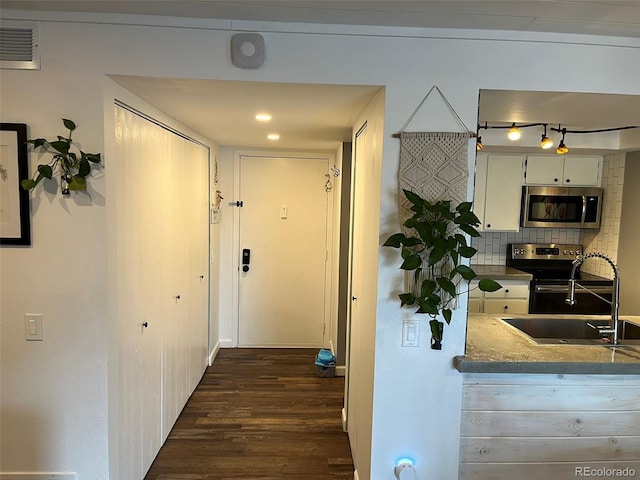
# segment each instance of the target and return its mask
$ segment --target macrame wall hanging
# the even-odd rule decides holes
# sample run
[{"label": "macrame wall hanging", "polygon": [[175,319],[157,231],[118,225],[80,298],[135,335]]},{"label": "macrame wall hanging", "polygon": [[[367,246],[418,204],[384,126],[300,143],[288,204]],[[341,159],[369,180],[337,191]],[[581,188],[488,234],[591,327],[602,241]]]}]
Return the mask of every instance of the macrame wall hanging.
[{"label": "macrame wall hanging", "polygon": [[[468,169],[468,140],[476,134],[469,130],[438,87],[433,85],[399,132],[393,136],[400,139],[400,152],[398,176],[399,193],[405,188],[432,202],[440,200],[451,200],[453,206],[467,200]],[[434,90],[438,94],[463,132],[406,132],[407,129]],[[412,215],[409,202],[400,194],[399,214],[401,224]]]},{"label": "macrame wall hanging", "polygon": [[[413,236],[409,228],[404,226],[404,222],[413,215],[410,201],[401,193],[403,189],[417,194],[432,204],[440,200],[450,201],[452,208],[467,200],[468,162],[467,156],[469,141],[475,134],[468,129],[438,87],[434,85],[428,92],[402,128],[399,134],[393,136],[400,138],[400,152],[398,176],[399,196],[399,214],[403,232],[408,237]],[[433,91],[438,93],[451,115],[462,129],[462,132],[407,132],[406,130]],[[453,264],[447,256],[440,261],[426,268],[420,268],[405,272],[405,291],[419,298],[428,279],[434,287],[439,276],[449,278]],[[432,334],[431,348],[440,351],[444,324],[433,314],[430,324]],[[451,301],[453,309],[457,308],[459,285],[455,285],[456,296],[444,290],[438,293],[441,299],[440,305],[449,305]],[[430,248],[418,252],[422,261],[421,265],[427,266]]]}]

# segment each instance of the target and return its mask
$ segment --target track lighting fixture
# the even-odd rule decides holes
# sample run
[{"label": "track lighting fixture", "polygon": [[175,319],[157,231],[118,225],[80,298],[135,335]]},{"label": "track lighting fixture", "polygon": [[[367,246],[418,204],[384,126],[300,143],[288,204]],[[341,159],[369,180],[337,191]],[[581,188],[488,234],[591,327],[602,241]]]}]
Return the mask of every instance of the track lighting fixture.
[{"label": "track lighting fixture", "polygon": [[508,138],[513,141],[518,140],[521,138],[521,132],[519,128],[517,128],[515,123],[513,123],[507,134]]},{"label": "track lighting fixture", "polygon": [[548,149],[552,147],[553,146],[553,142],[547,135],[547,124],[543,124],[544,130],[543,134],[542,135],[540,145],[542,149]]},{"label": "track lighting fixture", "polygon": [[[544,129],[541,139],[540,145],[542,149],[550,149],[553,145],[553,140],[547,136],[547,131],[548,123],[533,123],[517,125],[514,121],[510,126],[505,124],[497,125],[490,125],[485,121],[484,125],[478,124],[476,134],[477,138],[476,143],[476,150],[480,152],[483,148],[483,143],[479,135],[480,129],[508,129],[507,137],[511,140],[516,140],[520,138],[522,128],[537,127],[542,126]],[[558,128],[549,127],[551,131],[557,132],[562,134],[562,138],[556,150],[557,154],[566,154],[569,150],[564,141],[566,133],[577,134],[585,134],[609,132],[640,128],[640,125],[635,125],[602,129],[586,130],[569,130],[558,124]]]},{"label": "track lighting fixture", "polygon": [[[558,145],[556,152],[560,155],[568,153],[569,149],[565,144],[564,141],[565,140],[566,128],[565,128],[561,130],[562,134],[562,138],[559,144]],[[560,126],[558,128],[560,131]]]}]

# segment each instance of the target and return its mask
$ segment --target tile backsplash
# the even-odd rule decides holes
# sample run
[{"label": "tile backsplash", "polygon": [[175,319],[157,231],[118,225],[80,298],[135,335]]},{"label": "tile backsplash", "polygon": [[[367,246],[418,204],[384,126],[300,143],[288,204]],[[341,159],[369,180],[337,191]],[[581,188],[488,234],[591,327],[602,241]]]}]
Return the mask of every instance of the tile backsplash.
[{"label": "tile backsplash", "polygon": [[[616,260],[620,225],[623,179],[624,181],[624,153],[604,156],[602,183],[604,190],[604,202],[600,229],[596,231],[577,229],[547,228],[523,228],[518,232],[484,232],[481,237],[472,239],[472,244],[478,251],[477,255],[472,259],[472,264],[504,265],[506,261],[507,244],[512,243],[562,243],[583,245],[585,252],[598,251]],[[583,270],[604,277],[611,278],[611,268],[603,261],[591,261],[584,264]]]},{"label": "tile backsplash", "polygon": [[[604,156],[604,165],[602,179],[602,185],[604,189],[604,201],[600,229],[596,231],[585,230],[581,239],[585,252],[600,252],[617,261],[619,235],[622,204],[622,198],[624,178],[625,156],[623,152],[611,155]],[[610,267],[605,261],[586,261],[581,269],[587,272],[612,279],[612,272]]]},{"label": "tile backsplash", "polygon": [[506,261],[507,244],[512,243],[557,243],[580,244],[580,229],[552,228],[523,228],[518,232],[484,232],[481,237],[473,239],[472,246],[478,250],[477,254],[473,259],[473,264],[504,265]]}]

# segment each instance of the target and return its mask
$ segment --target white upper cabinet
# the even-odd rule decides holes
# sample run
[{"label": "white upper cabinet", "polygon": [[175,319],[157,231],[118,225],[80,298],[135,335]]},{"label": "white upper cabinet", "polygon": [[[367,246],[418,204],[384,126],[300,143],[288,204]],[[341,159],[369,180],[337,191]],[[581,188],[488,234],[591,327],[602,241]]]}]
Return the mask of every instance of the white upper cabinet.
[{"label": "white upper cabinet", "polygon": [[519,221],[523,176],[523,170],[524,156],[520,155],[480,154],[477,159],[476,172],[476,182],[474,200],[474,211],[481,221],[479,231],[519,231]]},{"label": "white upper cabinet", "polygon": [[528,155],[526,162],[526,168],[525,181],[527,185],[553,185],[576,186],[600,186],[602,165],[602,156],[591,156],[569,155],[565,156],[551,155]]}]

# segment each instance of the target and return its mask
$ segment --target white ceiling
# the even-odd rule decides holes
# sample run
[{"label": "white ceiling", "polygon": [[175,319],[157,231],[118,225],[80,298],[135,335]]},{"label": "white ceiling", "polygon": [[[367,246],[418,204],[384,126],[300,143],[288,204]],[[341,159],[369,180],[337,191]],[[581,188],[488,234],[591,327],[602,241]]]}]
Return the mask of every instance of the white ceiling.
[{"label": "white ceiling", "polygon": [[486,121],[490,123],[508,122],[529,123],[547,123],[556,127],[561,124],[568,128],[583,129],[600,129],[636,125],[640,125],[640,96],[626,95],[578,93],[490,90],[482,90],[480,95],[479,110],[479,123],[483,124]]},{"label": "white ceiling", "polygon": [[[313,84],[296,84],[207,80],[171,79],[113,75],[112,80],[201,134],[223,146],[264,147],[295,149],[334,150],[340,142],[351,140],[351,130],[357,116],[381,87]],[[255,120],[255,115],[262,112],[272,114],[272,121],[263,123]],[[277,133],[281,136],[278,142],[269,141],[266,137],[270,133]]]},{"label": "white ceiling", "polygon": [[[640,38],[640,0],[496,0],[392,1],[339,0],[299,1],[236,0],[164,1],[144,0],[114,1],[1,0],[1,9],[136,14],[241,20],[419,27],[471,28],[627,36]],[[349,140],[351,126],[356,116],[380,87],[366,86],[306,85],[171,79],[125,76],[113,76],[115,81],[196,131],[222,145],[302,149],[334,149],[340,141]],[[601,128],[640,124],[640,96],[602,95],[556,93],[483,91],[481,97],[480,122],[546,122],[584,128]],[[269,125],[255,123],[254,115],[264,109],[274,116]],[[279,133],[282,139],[276,144],[265,139],[272,130]]]},{"label": "white ceiling", "polygon": [[423,0],[416,1],[394,0],[282,0],[278,1],[260,0],[183,0],[179,1],[153,0],[103,1],[95,0],[2,0],[2,9],[13,9],[115,13],[240,20],[392,26],[531,31],[640,37],[640,2],[636,0]]}]

